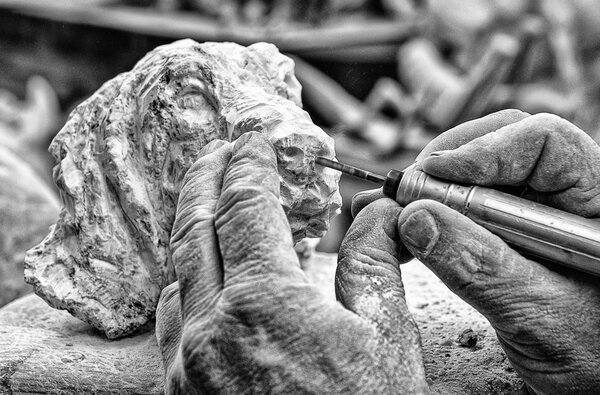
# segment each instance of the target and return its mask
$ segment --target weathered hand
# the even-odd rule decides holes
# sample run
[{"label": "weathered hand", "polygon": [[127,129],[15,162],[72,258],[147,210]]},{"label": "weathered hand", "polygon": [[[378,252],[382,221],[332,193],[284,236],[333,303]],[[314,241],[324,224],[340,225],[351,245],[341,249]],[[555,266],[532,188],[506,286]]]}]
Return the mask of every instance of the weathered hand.
[{"label": "weathered hand", "polygon": [[[546,394],[596,393],[600,391],[600,285],[598,278],[555,267],[548,267],[519,255],[501,240],[465,217],[437,202],[420,201],[408,205],[401,213],[399,223],[401,239],[410,252],[440,277],[449,288],[487,317],[495,329],[500,342],[515,369],[535,392]],[[503,111],[459,126],[441,135],[428,146],[417,160],[425,172],[438,177],[463,183],[490,186],[526,185],[536,191],[545,204],[587,217],[600,218],[600,148],[590,137],[570,123],[556,116],[544,114],[530,116],[516,111]]]},{"label": "weathered hand", "polygon": [[187,173],[180,196],[171,242],[172,257],[179,282],[163,290],[157,313],[157,335],[167,371],[167,393],[422,393],[427,391],[418,332],[405,304],[399,269],[397,219],[400,208],[392,200],[381,200],[363,211],[366,219],[350,230],[340,260],[336,285],[341,304],[325,297],[307,278],[301,269],[294,251],[288,223],[278,199],[279,187],[275,154],[269,142],[260,134],[249,132],[233,143],[211,143],[206,149],[209,153],[199,159]]}]

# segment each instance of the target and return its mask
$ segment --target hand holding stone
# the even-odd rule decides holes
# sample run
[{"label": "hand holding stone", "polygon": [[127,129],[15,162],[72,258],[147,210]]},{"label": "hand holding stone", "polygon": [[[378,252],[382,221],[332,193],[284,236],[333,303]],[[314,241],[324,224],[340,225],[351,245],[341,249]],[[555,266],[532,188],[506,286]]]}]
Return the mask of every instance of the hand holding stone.
[{"label": "hand holding stone", "polygon": [[329,169],[315,169],[315,156],[334,157],[333,139],[313,123],[308,113],[301,109],[300,86],[294,75],[294,62],[283,55],[272,44],[258,43],[245,47],[232,43],[197,43],[191,40],[181,40],[157,48],[142,58],[133,69],[110,80],[72,112],[66,124],[53,141],[50,150],[56,162],[53,177],[61,195],[62,206],[57,221],[43,241],[26,253],[24,275],[37,294],[53,307],[66,310],[114,339],[132,333],[154,317],[161,290],[175,280],[170,258],[169,242],[183,178],[203,147],[215,139],[233,141],[250,130],[264,133],[276,149],[280,184],[280,202],[287,216],[295,242],[307,237],[322,237],[341,202],[338,187],[339,174]]},{"label": "hand holding stone", "polygon": [[181,192],[171,239],[172,257],[179,282],[164,289],[157,313],[157,334],[167,370],[167,392],[204,393],[356,393],[425,392],[426,388],[417,330],[403,302],[403,290],[398,267],[397,244],[398,238],[395,223],[399,208],[392,200],[377,202],[368,209],[370,220],[351,230],[340,258],[340,268],[337,274],[337,291],[343,305],[326,298],[307,278],[301,269],[294,251],[290,228],[280,203],[276,156],[272,146],[263,135],[248,132],[233,143],[211,143],[206,150],[212,152],[200,158],[187,173]]},{"label": "hand holding stone", "polygon": [[[406,206],[399,218],[400,237],[407,249],[432,270],[457,294],[487,317],[495,329],[502,345],[513,366],[529,385],[538,393],[596,393],[600,388],[600,288],[597,278],[556,267],[549,267],[519,255],[500,239],[463,216],[441,204],[431,201],[419,201]],[[434,176],[463,183],[488,186],[511,186],[524,185],[534,190],[543,203],[583,216],[600,218],[600,148],[590,137],[570,123],[556,116],[545,114],[531,116],[513,111],[504,111],[459,126],[441,135],[428,146],[418,159],[424,171]]]}]

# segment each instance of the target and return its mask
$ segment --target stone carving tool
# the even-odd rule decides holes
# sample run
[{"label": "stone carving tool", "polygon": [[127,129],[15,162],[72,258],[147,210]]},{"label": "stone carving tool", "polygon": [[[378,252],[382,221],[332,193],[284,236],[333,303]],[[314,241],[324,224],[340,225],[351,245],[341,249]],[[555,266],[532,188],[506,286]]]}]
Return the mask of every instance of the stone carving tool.
[{"label": "stone carving tool", "polygon": [[372,181],[382,185],[384,194],[396,200],[403,207],[414,201],[422,199],[436,200],[461,213],[498,236],[520,252],[595,275],[600,277],[600,222],[569,213],[541,204],[489,188],[457,184],[430,176],[412,165],[403,171],[390,170],[385,177],[360,169],[324,158],[318,157],[316,161],[320,165],[334,169],[350,175]]}]

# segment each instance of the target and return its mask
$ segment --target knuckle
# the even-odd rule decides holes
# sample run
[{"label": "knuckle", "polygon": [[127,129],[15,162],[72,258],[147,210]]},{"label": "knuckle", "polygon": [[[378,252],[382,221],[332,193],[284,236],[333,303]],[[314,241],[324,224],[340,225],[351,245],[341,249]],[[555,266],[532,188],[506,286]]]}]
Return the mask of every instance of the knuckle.
[{"label": "knuckle", "polygon": [[539,113],[531,116],[529,120],[534,121],[544,124],[552,125],[553,124],[560,124],[564,122],[568,122],[559,116],[549,113]]},{"label": "knuckle", "polygon": [[[548,113],[540,113],[531,116],[530,121],[535,125],[542,126],[542,129],[537,129],[550,136],[565,138],[582,135],[586,134],[576,126],[567,120],[557,115]],[[536,129],[531,130],[535,131]]]},{"label": "knuckle", "polygon": [[397,266],[397,260],[387,254],[376,251],[372,251],[367,254],[357,251],[349,251],[347,248],[344,252],[340,251],[340,257],[336,271],[336,279],[345,279],[341,281],[349,282],[353,279],[360,283],[364,283],[365,276],[372,279],[380,278],[399,277],[399,270]]},{"label": "knuckle", "polygon": [[249,185],[237,184],[239,185],[234,185],[224,190],[220,198],[221,206],[228,210],[235,209],[244,209],[265,205],[269,199],[269,197],[274,195],[267,187],[260,185]]},{"label": "knuckle", "polygon": [[528,113],[518,109],[505,109],[494,113],[510,120],[515,119],[523,119],[523,118],[528,116]]},{"label": "knuckle", "polygon": [[275,281],[269,276],[256,276],[256,277],[237,281],[224,289],[221,301],[220,308],[226,318],[237,314],[246,312],[252,314],[259,312],[264,309],[266,302],[269,298],[271,293],[277,294],[278,287]]},{"label": "knuckle", "polygon": [[217,319],[219,328],[226,328],[242,323],[247,327],[268,326],[275,325],[282,320],[292,319],[289,315],[290,308],[299,313],[308,306],[304,305],[309,301],[304,298],[298,298],[298,294],[315,296],[315,289],[309,284],[294,284],[294,286],[283,286],[274,276],[257,275],[247,279],[239,279],[231,282],[224,290],[218,306],[219,313]]}]

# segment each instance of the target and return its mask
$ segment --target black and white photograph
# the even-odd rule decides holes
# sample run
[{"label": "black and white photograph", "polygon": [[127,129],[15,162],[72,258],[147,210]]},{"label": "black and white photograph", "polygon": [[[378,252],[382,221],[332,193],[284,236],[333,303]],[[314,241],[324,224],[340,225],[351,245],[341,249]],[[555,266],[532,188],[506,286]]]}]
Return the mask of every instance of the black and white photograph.
[{"label": "black and white photograph", "polygon": [[0,395],[312,394],[553,395],[600,395],[600,1],[589,0],[0,0]]}]

